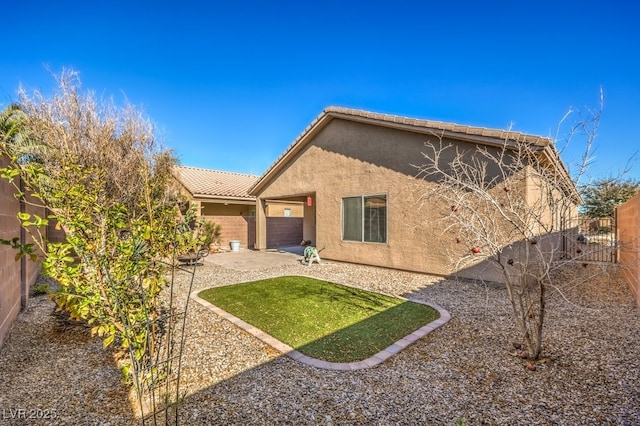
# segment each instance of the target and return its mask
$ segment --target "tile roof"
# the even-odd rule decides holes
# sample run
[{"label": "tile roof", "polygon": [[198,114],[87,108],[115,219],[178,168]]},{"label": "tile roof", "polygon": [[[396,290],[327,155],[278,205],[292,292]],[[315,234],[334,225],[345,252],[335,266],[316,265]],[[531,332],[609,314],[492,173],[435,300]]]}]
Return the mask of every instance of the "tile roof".
[{"label": "tile roof", "polygon": [[511,131],[463,125],[430,120],[419,119],[341,107],[330,106],[325,109],[296,139],[276,160],[262,175],[249,190],[252,193],[266,181],[271,173],[280,166],[281,162],[287,162],[286,158],[294,153],[309,140],[309,136],[323,127],[334,118],[370,123],[374,125],[400,128],[404,130],[424,133],[435,132],[446,134],[455,137],[462,137],[466,135],[470,140],[474,140],[480,143],[488,143],[503,144],[509,141],[522,141],[542,147],[553,147],[552,140],[548,138]]},{"label": "tile roof", "polygon": [[256,198],[248,194],[248,190],[258,180],[258,176],[237,173],[185,166],[176,166],[174,170],[175,175],[179,182],[194,196],[221,197],[230,197],[248,199],[254,200]]},{"label": "tile roof", "polygon": [[346,118],[356,119],[360,118],[377,121],[381,125],[394,123],[411,127],[418,129],[426,129],[442,131],[449,131],[454,133],[493,138],[499,139],[503,141],[508,140],[517,140],[539,145],[544,146],[551,142],[549,138],[521,133],[513,131],[463,125],[438,121],[412,118],[387,114],[377,113],[362,110],[340,107],[330,106],[324,110],[318,119],[325,115],[333,115],[338,117],[342,116]]}]

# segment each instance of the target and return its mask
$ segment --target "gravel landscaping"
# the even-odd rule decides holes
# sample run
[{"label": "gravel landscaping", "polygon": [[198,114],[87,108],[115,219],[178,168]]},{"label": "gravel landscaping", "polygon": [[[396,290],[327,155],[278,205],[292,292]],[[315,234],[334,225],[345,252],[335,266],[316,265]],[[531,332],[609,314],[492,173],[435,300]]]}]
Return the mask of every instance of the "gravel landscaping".
[{"label": "gravel landscaping", "polygon": [[[607,424],[640,425],[640,313],[627,287],[617,274],[593,279],[578,287],[567,285],[561,297],[556,291],[550,298],[545,334],[544,357],[532,373],[516,355],[513,343],[518,341],[504,289],[498,285],[443,280],[437,277],[349,264],[327,262],[309,267],[293,264],[256,270],[236,271],[212,264],[210,255],[198,269],[193,290],[278,276],[302,274],[380,292],[432,302],[448,310],[453,319],[397,355],[372,368],[350,372],[322,370],[292,360],[194,302],[190,304],[187,339],[183,361],[183,388],[187,393],[179,414],[182,425],[238,424],[507,424]],[[20,316],[0,353],[0,424],[136,425],[111,349],[103,350],[100,340],[90,337],[82,327],[62,327],[52,313],[52,304],[43,296],[33,297],[30,308]],[[598,266],[577,267],[566,272],[567,282],[578,275],[590,276]],[[182,283],[178,298],[188,298],[188,287]]]}]

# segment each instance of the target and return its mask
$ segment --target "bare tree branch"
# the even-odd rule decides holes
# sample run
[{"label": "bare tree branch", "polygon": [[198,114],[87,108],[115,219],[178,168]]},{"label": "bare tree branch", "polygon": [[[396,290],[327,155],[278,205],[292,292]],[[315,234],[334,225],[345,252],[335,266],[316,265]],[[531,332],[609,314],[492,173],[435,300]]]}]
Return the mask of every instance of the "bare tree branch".
[{"label": "bare tree branch", "polygon": [[[542,334],[549,292],[561,294],[566,285],[556,282],[557,272],[565,265],[581,258],[575,251],[567,253],[568,246],[562,235],[563,229],[573,226],[572,218],[576,217],[580,197],[575,183],[584,176],[593,160],[594,144],[601,115],[603,97],[601,92],[599,109],[588,111],[572,124],[559,152],[554,141],[533,141],[522,135],[510,132],[501,143],[488,145],[461,144],[446,137],[444,133],[433,133],[425,143],[422,163],[417,166],[419,178],[433,183],[423,195],[423,204],[435,200],[429,205],[449,205],[450,209],[441,213],[442,230],[459,244],[448,255],[455,270],[459,271],[485,264],[497,271],[505,285],[514,318],[529,358],[533,360],[540,358],[542,347]],[[583,138],[584,152],[575,168],[566,168],[559,155],[579,136]],[[560,121],[557,132],[578,112],[571,108]]]}]

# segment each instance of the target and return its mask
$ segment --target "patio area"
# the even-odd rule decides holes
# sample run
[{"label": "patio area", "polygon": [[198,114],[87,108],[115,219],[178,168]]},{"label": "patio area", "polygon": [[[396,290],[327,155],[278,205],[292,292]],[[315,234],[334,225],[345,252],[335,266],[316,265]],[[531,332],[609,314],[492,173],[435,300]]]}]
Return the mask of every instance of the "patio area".
[{"label": "patio area", "polygon": [[284,247],[277,250],[261,251],[242,249],[236,252],[228,251],[212,254],[207,257],[207,263],[219,266],[225,269],[231,270],[242,271],[258,270],[278,266],[289,266],[299,264],[303,253],[304,247],[300,246],[293,246],[291,247]]},{"label": "patio area", "polygon": [[[187,342],[183,356],[184,403],[180,407],[180,424],[198,425],[225,424],[467,424],[636,424],[640,413],[640,315],[627,287],[613,273],[610,279],[594,280],[579,289],[566,289],[566,299],[550,295],[544,346],[545,358],[532,373],[516,355],[513,344],[518,338],[503,287],[469,282],[446,281],[433,276],[332,262],[306,267],[299,263],[297,254],[242,251],[209,255],[197,270],[193,291],[275,276],[302,274],[381,292],[433,302],[450,311],[452,320],[376,367],[355,371],[327,371],[294,361],[196,303],[189,305]],[[45,296],[37,296],[28,311],[21,315],[0,354],[0,405],[8,414],[10,409],[55,410],[56,419],[42,424],[136,424],[110,350],[102,350],[101,342],[80,328],[60,329],[51,315],[52,306]],[[187,286],[180,285],[179,299],[188,297]],[[7,424],[25,424],[24,419],[9,419]],[[590,273],[591,266],[570,273]]]}]

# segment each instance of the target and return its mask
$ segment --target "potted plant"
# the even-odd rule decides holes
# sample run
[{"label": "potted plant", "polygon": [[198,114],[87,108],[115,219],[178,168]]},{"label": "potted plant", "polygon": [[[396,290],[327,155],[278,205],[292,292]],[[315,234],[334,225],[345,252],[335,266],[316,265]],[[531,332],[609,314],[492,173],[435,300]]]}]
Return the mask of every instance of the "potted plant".
[{"label": "potted plant", "polygon": [[218,252],[220,245],[221,229],[221,225],[217,224],[214,222],[204,219],[201,225],[201,230],[203,238],[203,246],[208,247],[211,253]]}]

